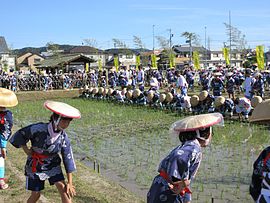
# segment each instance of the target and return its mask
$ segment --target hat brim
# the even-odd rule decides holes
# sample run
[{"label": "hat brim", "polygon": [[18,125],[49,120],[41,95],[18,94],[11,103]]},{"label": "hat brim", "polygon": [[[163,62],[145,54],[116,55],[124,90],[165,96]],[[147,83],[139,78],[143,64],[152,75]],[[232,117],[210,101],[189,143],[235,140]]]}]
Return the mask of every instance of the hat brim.
[{"label": "hat brim", "polygon": [[79,110],[65,103],[61,102],[50,101],[46,101],[44,104],[44,107],[57,114],[63,117],[72,118],[77,118],[75,119],[81,118],[81,115]]},{"label": "hat brim", "polygon": [[12,91],[5,88],[0,88],[0,107],[13,107],[17,105],[18,103],[17,97],[15,93]]},{"label": "hat brim", "polygon": [[195,131],[201,129],[202,129],[213,126],[214,125],[219,124],[223,125],[224,122],[222,114],[218,113],[210,113],[208,114],[203,114],[194,116],[190,116],[176,122],[172,125],[171,130],[175,133],[179,134],[181,132],[186,132]]}]

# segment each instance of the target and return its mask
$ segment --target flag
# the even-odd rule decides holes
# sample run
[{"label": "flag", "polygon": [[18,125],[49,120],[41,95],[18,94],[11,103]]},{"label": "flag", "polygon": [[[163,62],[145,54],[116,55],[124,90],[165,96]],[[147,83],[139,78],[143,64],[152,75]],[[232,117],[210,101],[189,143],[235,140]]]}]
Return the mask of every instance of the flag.
[{"label": "flag", "polygon": [[137,55],[136,58],[136,70],[138,71],[140,64],[140,55]]},{"label": "flag", "polygon": [[194,65],[197,71],[198,70],[200,69],[200,60],[198,51],[194,51],[193,54],[193,59]]},{"label": "flag", "polygon": [[116,71],[117,73],[118,71],[119,65],[118,56],[114,56],[114,64]]},{"label": "flag", "polygon": [[170,68],[176,67],[175,66],[175,55],[172,53],[169,54]]},{"label": "flag", "polygon": [[260,70],[264,70],[264,46],[260,45],[261,46],[256,46],[256,57],[259,71]]},{"label": "flag", "polygon": [[88,73],[89,71],[89,63],[86,63],[85,72]]},{"label": "flag", "polygon": [[99,71],[102,71],[102,64],[101,59],[98,59],[98,65]]},{"label": "flag", "polygon": [[225,58],[226,65],[230,65],[229,55],[229,51],[228,48],[224,47],[226,48],[223,48],[224,60]]},{"label": "flag", "polygon": [[151,58],[152,69],[157,69],[157,65],[156,56],[157,55],[153,54],[152,53]]}]

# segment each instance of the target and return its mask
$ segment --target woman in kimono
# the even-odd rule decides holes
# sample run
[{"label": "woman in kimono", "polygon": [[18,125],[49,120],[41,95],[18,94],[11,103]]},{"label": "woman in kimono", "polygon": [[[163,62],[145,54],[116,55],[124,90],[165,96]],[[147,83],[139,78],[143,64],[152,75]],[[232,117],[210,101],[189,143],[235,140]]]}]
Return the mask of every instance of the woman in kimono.
[{"label": "woman in kimono", "polygon": [[164,202],[169,203],[186,203],[191,201],[191,196],[190,183],[194,178],[201,162],[202,155],[201,148],[209,145],[212,135],[212,125],[223,123],[223,116],[219,113],[212,113],[210,114],[204,114],[187,117],[174,123],[171,128],[171,133],[179,137],[181,144],[172,150],[169,155],[162,160],[158,170],[159,174],[154,179],[150,189],[147,195],[147,203],[160,203]]},{"label": "woman in kimono", "polygon": [[[73,118],[80,118],[81,116],[79,110],[65,103],[52,101],[46,101],[43,106],[53,112],[48,123],[38,123],[27,126],[17,131],[10,140],[11,144],[17,148],[22,148],[24,152],[28,155],[25,167],[26,183],[26,189],[32,191],[31,195],[27,202],[37,202],[44,187],[45,180],[48,180],[50,184],[56,186],[61,196],[62,202],[68,203],[71,202],[71,198],[76,194],[72,179],[72,172],[76,170],[70,141],[65,131]],[[64,176],[61,167],[61,161],[62,159],[67,175],[67,184],[64,180]],[[30,147],[26,144],[30,141],[32,146]]]},{"label": "woman in kimono", "polygon": [[5,167],[6,151],[7,141],[11,135],[11,131],[13,124],[13,116],[11,111],[6,108],[17,106],[18,102],[17,98],[15,94],[15,93],[9,90],[4,88],[0,88],[0,190],[2,189],[6,189],[9,187],[5,180]]}]

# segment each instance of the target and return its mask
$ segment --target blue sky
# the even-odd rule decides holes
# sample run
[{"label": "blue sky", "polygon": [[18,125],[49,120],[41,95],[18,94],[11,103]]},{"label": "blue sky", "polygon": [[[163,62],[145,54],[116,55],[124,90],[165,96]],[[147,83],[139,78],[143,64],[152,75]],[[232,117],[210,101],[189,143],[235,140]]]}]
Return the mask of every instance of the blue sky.
[{"label": "blue sky", "polygon": [[[183,44],[186,40],[180,34],[186,31],[193,32],[199,35],[201,39],[201,44],[205,45],[205,31],[207,36],[210,40],[210,46],[211,50],[220,50],[227,39],[225,32],[224,22],[229,23],[229,10],[231,13],[231,21],[232,25],[238,28],[245,35],[249,47],[253,48],[257,45],[265,45],[265,49],[268,50],[270,45],[270,0],[259,0],[255,1],[245,0],[169,0],[117,0],[113,1],[109,0],[100,0],[96,1],[86,0],[48,0],[44,1],[36,0],[2,0],[0,4],[1,8],[0,17],[1,21],[0,32],[0,36],[4,36],[8,44],[11,48],[20,48],[29,46],[34,47],[44,46],[49,42],[61,44],[81,45],[84,39],[94,39],[98,48],[104,49],[113,47],[112,38],[121,39],[130,48],[134,48],[133,35],[140,37],[147,48],[153,49],[153,24],[155,36],[161,36],[169,38],[169,28],[174,35],[172,39],[172,44]],[[158,48],[157,40],[155,40],[155,47]]]}]

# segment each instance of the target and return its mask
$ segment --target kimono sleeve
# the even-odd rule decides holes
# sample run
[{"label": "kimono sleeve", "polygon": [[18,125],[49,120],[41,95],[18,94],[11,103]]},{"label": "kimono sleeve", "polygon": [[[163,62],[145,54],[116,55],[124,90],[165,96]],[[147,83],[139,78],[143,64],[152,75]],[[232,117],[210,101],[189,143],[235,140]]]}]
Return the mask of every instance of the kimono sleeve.
[{"label": "kimono sleeve", "polygon": [[31,129],[32,125],[25,127],[19,130],[12,136],[10,140],[9,140],[12,145],[17,148],[21,148],[19,147],[26,145],[28,142],[33,136],[32,131],[31,133]]},{"label": "kimono sleeve", "polygon": [[172,176],[180,180],[184,180],[189,179],[189,175],[190,159],[190,155],[189,151],[186,151],[182,153],[184,154],[179,154],[169,161],[171,162],[167,172],[169,175],[169,176],[173,177]]},{"label": "kimono sleeve", "polygon": [[6,141],[10,138],[11,134],[11,130],[13,125],[13,119],[12,112],[8,110],[7,110],[5,115],[4,118],[5,121],[3,125],[1,125],[1,131],[0,136],[2,137],[1,139]]},{"label": "kimono sleeve", "polygon": [[67,136],[65,136],[62,147],[61,152],[62,157],[64,165],[66,172],[66,173],[70,173],[76,170],[76,166],[74,160],[72,149],[70,141]]}]

